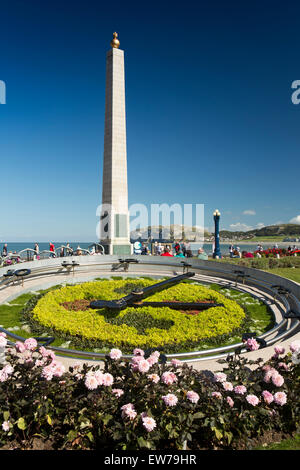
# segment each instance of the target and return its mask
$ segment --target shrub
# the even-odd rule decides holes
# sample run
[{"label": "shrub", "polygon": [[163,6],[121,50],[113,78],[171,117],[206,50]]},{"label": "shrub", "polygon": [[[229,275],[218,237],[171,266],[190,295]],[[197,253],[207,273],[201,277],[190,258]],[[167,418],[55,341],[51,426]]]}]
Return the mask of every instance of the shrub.
[{"label": "shrub", "polygon": [[[292,432],[299,428],[299,398],[300,394],[299,363],[300,342],[294,344],[291,352],[284,356],[282,352],[276,353],[268,363],[262,365],[262,360],[250,361],[238,355],[228,357],[223,363],[228,367],[221,373],[211,374],[199,372],[178,360],[169,365],[158,352],[137,350],[131,361],[120,357],[121,352],[115,349],[107,356],[102,371],[98,365],[91,366],[75,364],[66,371],[52,352],[43,347],[37,348],[35,339],[29,339],[25,344],[17,343],[15,348],[7,349],[7,362],[0,372],[0,404],[2,415],[0,430],[0,442],[2,446],[10,444],[16,448],[30,448],[36,436],[51,443],[53,449],[156,449],[171,448],[182,449],[187,441],[189,448],[235,448],[241,441],[247,441],[269,430]],[[257,367],[250,371],[249,365]],[[2,335],[1,344],[6,340]]]}]

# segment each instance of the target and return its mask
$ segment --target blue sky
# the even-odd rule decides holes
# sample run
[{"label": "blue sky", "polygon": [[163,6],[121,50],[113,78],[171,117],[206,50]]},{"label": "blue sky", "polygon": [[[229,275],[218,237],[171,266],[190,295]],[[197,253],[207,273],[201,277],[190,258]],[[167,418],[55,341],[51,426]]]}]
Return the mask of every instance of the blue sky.
[{"label": "blue sky", "polygon": [[73,240],[90,241],[96,238],[96,209],[101,200],[105,90],[105,58],[114,31],[118,32],[125,59],[129,203],[205,204],[205,227],[213,228],[212,213],[217,207],[221,212],[221,228],[234,229],[288,222],[297,217],[300,224],[299,190],[300,106],[292,103],[292,82],[300,78],[299,46],[300,4],[294,1],[238,1],[136,2],[64,1],[12,0],[1,4],[0,55],[0,79],[6,83],[6,105],[0,104],[1,210],[0,240]]}]

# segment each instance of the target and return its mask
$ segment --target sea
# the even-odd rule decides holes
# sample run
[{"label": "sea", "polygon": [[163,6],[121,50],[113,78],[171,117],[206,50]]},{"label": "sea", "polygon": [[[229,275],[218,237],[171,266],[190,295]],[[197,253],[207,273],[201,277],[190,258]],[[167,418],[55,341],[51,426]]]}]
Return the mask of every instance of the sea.
[{"label": "sea", "polygon": [[[34,249],[35,242],[9,242],[8,240],[7,244],[8,252],[17,253],[24,251],[21,254],[22,259],[27,257],[27,252],[22,250],[26,250],[27,248]],[[198,243],[192,243],[191,246],[193,254],[197,253],[199,247],[203,247],[204,251],[209,255],[212,255],[213,251],[213,243],[205,243],[202,245]],[[74,251],[79,247],[86,250],[90,250],[95,242],[70,242],[70,247],[72,247]],[[237,243],[232,245],[240,247],[240,251],[252,252],[256,250],[257,244],[251,243]],[[229,248],[230,244],[226,243],[220,243],[220,247],[222,255],[229,255]],[[49,242],[37,242],[39,246],[40,253],[45,250],[49,250]],[[66,246],[66,242],[53,242],[56,249],[62,246]],[[0,254],[2,253],[4,242],[0,243]],[[267,246],[264,242],[263,247],[274,247],[271,243]],[[286,245],[278,243],[278,247],[284,247]]]}]

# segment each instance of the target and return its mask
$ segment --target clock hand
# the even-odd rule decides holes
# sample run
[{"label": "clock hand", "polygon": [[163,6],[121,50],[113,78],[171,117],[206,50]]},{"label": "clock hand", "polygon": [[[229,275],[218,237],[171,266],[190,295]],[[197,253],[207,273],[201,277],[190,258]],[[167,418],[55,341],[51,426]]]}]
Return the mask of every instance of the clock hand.
[{"label": "clock hand", "polygon": [[133,303],[141,300],[155,292],[158,292],[166,288],[176,284],[187,278],[191,277],[195,275],[192,271],[187,273],[173,277],[142,289],[133,291],[129,294],[121,299],[109,301],[101,300],[92,301],[90,304],[90,308],[96,309],[107,308],[115,310],[121,310],[129,306]]}]

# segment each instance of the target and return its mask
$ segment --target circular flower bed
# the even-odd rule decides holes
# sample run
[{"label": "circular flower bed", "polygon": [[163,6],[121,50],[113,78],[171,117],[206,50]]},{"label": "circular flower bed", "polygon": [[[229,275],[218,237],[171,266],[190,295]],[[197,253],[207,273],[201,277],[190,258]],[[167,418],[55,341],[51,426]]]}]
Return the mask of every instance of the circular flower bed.
[{"label": "circular flower bed", "polygon": [[130,352],[134,347],[151,348],[162,347],[165,352],[171,352],[181,350],[185,351],[197,347],[201,342],[231,335],[240,329],[245,317],[245,312],[236,302],[227,298],[215,291],[194,283],[182,283],[148,297],[147,301],[162,301],[209,302],[222,303],[224,307],[214,307],[198,312],[193,312],[174,310],[167,307],[143,307],[139,308],[129,307],[116,313],[108,309],[102,309],[96,310],[89,308],[90,301],[95,299],[106,300],[118,299],[126,295],[134,289],[148,286],[157,282],[156,280],[140,279],[129,279],[125,280],[107,280],[88,282],[73,286],[66,286],[51,291],[39,298],[29,314],[35,326],[41,325],[44,333],[46,327],[51,334],[60,335],[64,338],[69,339],[83,347],[104,348],[121,347],[124,352]]}]

